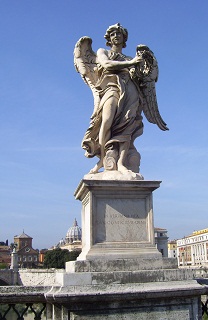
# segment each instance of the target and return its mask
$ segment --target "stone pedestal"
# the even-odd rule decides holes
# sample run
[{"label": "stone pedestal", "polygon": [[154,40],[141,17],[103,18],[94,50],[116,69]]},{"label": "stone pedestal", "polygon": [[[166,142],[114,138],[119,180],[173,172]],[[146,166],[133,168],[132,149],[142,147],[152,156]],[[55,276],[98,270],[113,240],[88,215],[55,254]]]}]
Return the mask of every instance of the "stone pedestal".
[{"label": "stone pedestal", "polygon": [[83,245],[82,252],[77,260],[93,260],[101,259],[105,260],[130,259],[157,259],[161,260],[161,253],[156,249],[154,241],[153,206],[152,199],[152,192],[160,186],[160,181],[148,181],[138,180],[133,181],[99,180],[91,180],[83,179],[79,185],[75,193],[76,199],[82,200],[82,237]]},{"label": "stone pedestal", "polygon": [[[112,319],[145,320],[159,320],[163,319],[170,320],[198,320],[202,319],[200,296],[203,292],[203,288],[194,280],[193,270],[178,269],[172,259],[163,259],[154,242],[153,203],[152,194],[160,185],[160,181],[129,180],[121,179],[103,179],[108,173],[94,175],[96,179],[84,178],[79,185],[74,196],[82,202],[82,234],[83,245],[82,252],[76,261],[67,262],[65,272],[56,274],[56,282],[60,287],[49,292],[46,296],[48,302],[54,305],[61,305],[63,309],[68,310],[68,316],[62,319],[87,320],[95,319],[104,320]],[[58,312],[56,317],[52,318],[55,320],[61,318]]]}]

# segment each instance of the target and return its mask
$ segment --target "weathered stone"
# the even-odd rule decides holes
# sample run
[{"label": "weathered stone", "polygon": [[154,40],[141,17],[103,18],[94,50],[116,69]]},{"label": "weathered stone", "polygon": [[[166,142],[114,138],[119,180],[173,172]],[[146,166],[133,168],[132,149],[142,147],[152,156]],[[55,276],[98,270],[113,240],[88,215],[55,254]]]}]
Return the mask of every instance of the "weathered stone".
[{"label": "weathered stone", "polygon": [[175,320],[201,319],[200,312],[200,306],[198,296],[204,293],[206,289],[198,284],[194,281],[189,281],[183,282],[179,281],[165,282],[158,284],[153,283],[139,284],[116,284],[85,286],[63,287],[59,290],[55,289],[46,294],[47,301],[54,304],[62,303],[70,312],[70,319],[91,319],[93,318],[101,320],[114,319],[128,319],[132,320],[136,319]]},{"label": "weathered stone", "polygon": [[181,281],[192,280],[195,276],[195,272],[190,269],[159,269],[153,270],[123,271],[114,271],[92,272],[77,272],[73,273],[69,272],[63,273],[57,273],[56,282],[60,285],[64,286],[75,285],[83,285],[114,284],[141,283],[158,282]]},{"label": "weathered stone", "polygon": [[108,260],[104,259],[90,260],[85,260],[71,261],[66,263],[66,272],[100,272],[121,271],[130,271],[160,269],[172,269],[177,268],[177,262],[175,259],[163,258],[162,260],[157,258],[151,259],[140,258],[134,259],[120,259]]},{"label": "weathered stone", "polygon": [[55,285],[56,281],[56,273],[61,273],[62,275],[63,271],[62,270],[46,269],[20,269],[18,273],[19,279],[18,278],[18,282],[20,285],[29,286],[46,286]]},{"label": "weathered stone", "polygon": [[158,188],[161,182],[156,181],[124,181],[102,180],[82,180],[75,193],[75,197],[82,201],[82,237],[83,245],[82,252],[77,260],[101,260],[136,259],[140,258],[141,260],[146,259],[146,263],[151,260],[149,264],[152,264],[153,259],[157,260],[156,264],[160,264],[160,268],[162,265],[162,256],[156,248],[154,242],[153,210],[152,205],[152,191]]}]

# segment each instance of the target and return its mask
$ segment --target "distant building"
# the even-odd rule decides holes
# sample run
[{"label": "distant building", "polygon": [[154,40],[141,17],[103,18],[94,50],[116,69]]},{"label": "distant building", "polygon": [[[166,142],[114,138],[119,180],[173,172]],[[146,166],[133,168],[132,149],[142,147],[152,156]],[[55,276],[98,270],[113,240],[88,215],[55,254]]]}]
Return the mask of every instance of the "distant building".
[{"label": "distant building", "polygon": [[[78,225],[77,221],[75,218],[73,226],[68,229],[65,239],[61,239],[57,245],[51,249],[57,248],[66,249],[70,251],[79,250],[83,249],[82,248],[82,230]],[[162,254],[163,257],[168,257],[168,243],[167,230],[165,229],[159,228],[155,228],[155,244],[157,248]]]},{"label": "distant building", "polygon": [[167,230],[162,228],[154,228],[155,238],[155,244],[159,252],[161,252],[163,257],[168,257],[168,241]]},{"label": "distant building", "polygon": [[33,249],[32,246],[32,240],[33,238],[24,233],[24,230],[22,234],[18,236],[14,236],[14,242],[17,246],[16,247],[16,251],[18,255],[18,262],[20,267],[27,268],[33,268],[38,266],[38,258],[39,254],[38,250]]},{"label": "distant building", "polygon": [[[7,242],[2,242],[0,244],[0,264],[4,266],[9,267],[11,263],[11,249],[9,245],[8,247],[8,239]],[[7,243],[7,246],[6,244]]]},{"label": "distant building", "polygon": [[168,241],[168,257],[171,258],[177,258],[177,241],[175,240],[170,240],[172,241]]},{"label": "distant building", "polygon": [[208,228],[197,231],[194,231],[192,234],[181,239],[177,240],[177,250],[178,266],[182,266],[201,267],[208,267]]},{"label": "distant building", "polygon": [[45,255],[48,250],[49,249],[41,249],[39,252],[39,262],[41,266],[43,264]]},{"label": "distant building", "polygon": [[66,249],[70,251],[78,250],[81,251],[82,245],[82,231],[81,227],[79,227],[76,219],[75,218],[73,226],[69,228],[64,239],[61,239],[59,242],[55,247],[56,248]]}]

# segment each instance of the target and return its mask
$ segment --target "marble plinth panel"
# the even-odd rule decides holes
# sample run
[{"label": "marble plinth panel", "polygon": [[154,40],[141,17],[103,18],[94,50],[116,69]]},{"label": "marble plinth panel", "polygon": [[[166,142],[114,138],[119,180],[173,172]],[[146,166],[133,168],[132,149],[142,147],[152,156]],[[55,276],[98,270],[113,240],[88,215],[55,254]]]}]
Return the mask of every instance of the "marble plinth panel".
[{"label": "marble plinth panel", "polygon": [[82,236],[83,246],[81,255],[78,258],[78,260],[86,260],[101,259],[110,260],[115,259],[148,258],[153,259],[157,258],[160,259],[161,255],[155,247],[154,238],[153,208],[152,197],[152,192],[159,187],[160,182],[156,181],[124,181],[102,180],[89,180],[83,179],[75,193],[75,197],[82,202]]}]

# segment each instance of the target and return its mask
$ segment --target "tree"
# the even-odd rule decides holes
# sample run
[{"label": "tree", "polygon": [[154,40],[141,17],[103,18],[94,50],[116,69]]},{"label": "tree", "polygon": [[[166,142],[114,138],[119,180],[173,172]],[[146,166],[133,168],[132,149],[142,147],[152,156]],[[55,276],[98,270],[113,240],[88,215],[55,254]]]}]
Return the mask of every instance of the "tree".
[{"label": "tree", "polygon": [[8,265],[6,263],[2,262],[0,264],[0,269],[7,269],[8,267]]},{"label": "tree", "polygon": [[58,269],[65,268],[65,262],[69,261],[73,261],[76,260],[76,259],[80,253],[80,251],[74,251],[70,252],[66,249],[62,249],[58,248],[56,249],[47,251],[45,255],[44,260],[43,266],[46,268],[56,268]]}]

